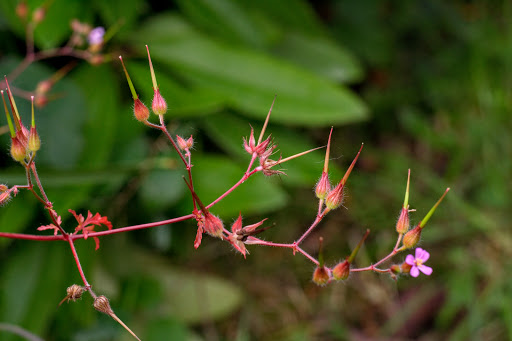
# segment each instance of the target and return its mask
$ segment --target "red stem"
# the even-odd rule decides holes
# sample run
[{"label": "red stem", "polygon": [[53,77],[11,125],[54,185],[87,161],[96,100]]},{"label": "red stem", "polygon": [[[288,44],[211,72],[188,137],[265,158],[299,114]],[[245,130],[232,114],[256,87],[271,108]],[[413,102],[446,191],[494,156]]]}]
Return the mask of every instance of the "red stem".
[{"label": "red stem", "polygon": [[71,249],[78,269],[81,277],[87,290],[91,289],[90,288],[90,286],[87,280],[86,279],[77,254],[74,244],[73,240],[69,235],[67,239],[68,241]]}]

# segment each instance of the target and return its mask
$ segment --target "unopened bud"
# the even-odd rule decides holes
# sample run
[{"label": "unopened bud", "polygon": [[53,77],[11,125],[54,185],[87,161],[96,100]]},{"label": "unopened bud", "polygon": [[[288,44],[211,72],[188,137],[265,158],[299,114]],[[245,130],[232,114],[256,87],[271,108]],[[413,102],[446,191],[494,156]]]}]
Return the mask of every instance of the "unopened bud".
[{"label": "unopened bud", "polygon": [[409,273],[412,267],[413,266],[405,262],[404,262],[400,265],[400,269],[402,273]]},{"label": "unopened bud", "polygon": [[39,150],[41,145],[40,137],[39,136],[35,127],[31,127],[28,143],[28,150],[32,152],[35,152]]},{"label": "unopened bud", "polygon": [[183,150],[188,150],[192,148],[193,146],[194,141],[192,136],[188,139],[186,140],[181,137],[182,136],[177,135],[177,143],[180,149]]},{"label": "unopened bud", "polygon": [[325,285],[329,282],[330,278],[329,273],[326,267],[324,266],[320,266],[315,269],[315,270],[313,274],[313,278],[312,279],[314,283],[320,286],[324,286]]},{"label": "unopened bud", "polygon": [[20,141],[18,137],[17,136],[13,138],[12,139],[11,148],[10,153],[11,151],[11,155],[14,160],[22,163],[27,155],[27,151],[25,147]]},{"label": "unopened bud", "polygon": [[4,184],[0,184],[0,193],[2,193],[8,190],[8,186]]},{"label": "unopened bud", "polygon": [[323,172],[322,175],[315,188],[315,194],[317,198],[322,199],[322,200],[326,198],[331,189],[331,186],[327,172]]},{"label": "unopened bud", "polygon": [[49,100],[47,96],[42,94],[39,94],[35,96],[34,103],[36,107],[41,108],[47,105],[49,101]]},{"label": "unopened bud", "polygon": [[[88,60],[88,62],[92,65],[96,66],[101,64],[104,63],[105,59],[103,55],[99,54],[93,54]],[[94,45],[97,46],[99,45]]]},{"label": "unopened bud", "polygon": [[22,19],[26,19],[27,17],[28,11],[28,7],[26,2],[24,1],[20,1],[16,7],[16,13],[18,17]]},{"label": "unopened bud", "polygon": [[138,98],[134,100],[134,115],[137,120],[141,122],[145,122],[149,118],[150,112],[149,114],[149,110]]},{"label": "unopened bud", "polygon": [[326,197],[325,201],[325,205],[329,210],[333,210],[339,207],[343,203],[344,195],[344,185],[341,181],[332,191],[330,191]]},{"label": "unopened bud", "polygon": [[350,263],[346,260],[338,264],[333,268],[332,273],[335,280],[345,280],[349,277],[350,271]]},{"label": "unopened bud", "polygon": [[394,264],[390,266],[390,269],[392,273],[396,275],[397,274],[403,273],[402,272],[401,265],[395,264]]},{"label": "unopened bud", "polygon": [[35,92],[37,93],[35,94],[45,94],[49,92],[53,86],[54,84],[54,82],[48,79],[47,80],[41,81],[37,84]]},{"label": "unopened bud", "polygon": [[162,115],[166,113],[167,111],[167,104],[165,100],[160,93],[160,92],[158,88],[154,90],[154,95],[152,105],[152,109],[154,113],[158,115]]},{"label": "unopened bud", "polygon": [[33,13],[32,19],[35,24],[38,24],[44,20],[46,13],[46,12],[45,8],[41,7],[38,7]]},{"label": "unopened bud", "polygon": [[28,142],[28,138],[30,134],[29,131],[20,121],[21,130],[19,130],[16,132],[16,136],[21,143],[25,146],[26,146]]},{"label": "unopened bud", "polygon": [[108,315],[113,315],[114,313],[110,306],[108,298],[102,295],[95,298],[93,305],[96,310],[104,313]]},{"label": "unopened bud", "polygon": [[76,19],[73,19],[71,22],[71,27],[73,31],[82,35],[88,35],[92,29],[92,28],[89,24],[83,23]]},{"label": "unopened bud", "polygon": [[403,242],[403,246],[409,249],[410,248],[414,248],[412,247],[416,246],[420,239],[422,230],[420,224],[413,229],[409,231],[404,235]]},{"label": "unopened bud", "polygon": [[408,231],[410,226],[409,213],[408,206],[406,207],[404,206],[401,211],[396,226],[396,230],[399,234],[403,234],[407,232]]},{"label": "unopened bud", "polygon": [[208,213],[205,218],[203,228],[204,232],[205,232],[214,237],[219,237],[217,238],[223,239],[223,233],[224,227],[222,221],[217,217],[210,213]]},{"label": "unopened bud", "polygon": [[10,201],[11,197],[10,192],[8,191],[3,191],[5,192],[0,192],[0,206],[2,206],[6,204]]}]

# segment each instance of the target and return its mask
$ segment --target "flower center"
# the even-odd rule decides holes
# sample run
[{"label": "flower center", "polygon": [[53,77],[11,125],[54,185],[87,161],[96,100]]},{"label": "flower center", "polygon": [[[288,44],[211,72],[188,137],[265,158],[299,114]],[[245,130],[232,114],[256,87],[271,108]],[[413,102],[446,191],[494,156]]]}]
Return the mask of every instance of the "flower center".
[{"label": "flower center", "polygon": [[416,266],[421,266],[423,264],[423,260],[418,258],[414,260],[416,261],[415,262]]}]

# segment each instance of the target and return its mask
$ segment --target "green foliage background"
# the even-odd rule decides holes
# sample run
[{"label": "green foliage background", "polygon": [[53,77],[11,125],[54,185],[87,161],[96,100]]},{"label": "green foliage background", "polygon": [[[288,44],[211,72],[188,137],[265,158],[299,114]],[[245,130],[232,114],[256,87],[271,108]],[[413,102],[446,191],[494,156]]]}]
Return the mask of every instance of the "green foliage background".
[{"label": "green foliage background", "polygon": [[[325,144],[330,126],[334,126],[332,179],[337,182],[363,141],[366,145],[348,184],[347,208],[331,214],[306,242],[305,249],[315,254],[319,235],[324,237],[327,263],[334,264],[348,254],[368,227],[372,232],[356,263],[363,267],[385,256],[395,243],[394,225],[401,206],[408,167],[412,170],[411,195],[414,222],[418,222],[447,187],[453,188],[426,228],[421,245],[431,253],[429,264],[435,269],[431,277],[390,279],[373,273],[355,274],[345,283],[318,288],[309,280],[314,267],[305,259],[282,249],[251,248],[247,261],[223,242],[206,237],[198,251],[193,248],[195,225],[189,222],[101,238],[101,248],[95,252],[93,240],[79,241],[76,246],[87,276],[97,292],[111,297],[113,309],[143,340],[347,340],[352,339],[495,340],[512,339],[512,289],[508,279],[511,272],[510,185],[506,175],[511,173],[512,45],[511,4],[506,1],[357,1],[243,0],[187,1],[99,0],[81,1],[53,0],[35,34],[36,49],[60,47],[71,34],[69,23],[74,17],[94,25],[120,28],[105,47],[114,61],[96,67],[83,61],[52,89],[57,98],[38,110],[36,120],[44,144],[36,159],[47,193],[70,230],[74,227],[67,210],[101,212],[118,227],[159,220],[190,213],[191,205],[181,178],[183,171],[175,155],[156,132],[147,129],[132,118],[131,97],[116,55],[122,54],[140,96],[150,104],[152,91],[144,44],[150,47],[160,89],[169,104],[173,133],[194,137],[193,170],[199,195],[206,202],[215,198],[239,179],[249,159],[241,144],[253,126],[258,133],[275,94],[277,97],[269,129],[284,156]],[[81,282],[67,244],[56,242],[49,243],[0,239],[0,321],[20,326],[48,340],[128,340],[132,338],[107,317],[94,311],[90,297],[56,308],[68,285]],[[316,203],[311,189],[322,172],[322,150],[286,164],[288,176],[251,179],[213,210],[229,225],[241,211],[247,224],[266,218],[277,226],[263,234],[267,240],[289,242],[297,239],[315,217]],[[16,0],[0,1],[0,72],[8,75],[21,61],[25,53],[23,24],[15,14]],[[28,193],[22,193],[0,211],[0,231],[37,233],[36,227],[49,223],[43,210]],[[28,92],[70,59],[60,58],[34,64],[11,84]],[[5,154],[0,156],[0,183],[25,184],[23,170]],[[29,103],[19,98],[20,110],[28,120]],[[8,135],[2,134],[0,141],[8,152]],[[18,340],[1,330],[1,340]],[[43,1],[29,0],[30,11]]]}]

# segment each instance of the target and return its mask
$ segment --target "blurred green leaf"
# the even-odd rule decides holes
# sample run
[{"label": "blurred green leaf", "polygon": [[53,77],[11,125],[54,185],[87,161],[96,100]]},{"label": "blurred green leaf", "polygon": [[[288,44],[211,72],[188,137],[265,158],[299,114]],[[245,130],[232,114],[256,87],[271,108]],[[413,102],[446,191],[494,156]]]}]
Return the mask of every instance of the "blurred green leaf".
[{"label": "blurred green leaf", "polygon": [[146,209],[153,212],[158,212],[169,207],[178,201],[185,193],[186,186],[183,179],[184,172],[180,170],[160,169],[153,169],[143,179],[141,183],[140,193],[141,199]]},{"label": "blurred green leaf", "polygon": [[293,31],[305,33],[313,35],[320,35],[325,33],[325,30],[310,4],[306,1],[300,0],[282,0],[277,2],[272,0],[261,0],[257,1],[245,0],[243,2],[246,7],[259,14],[260,16],[268,18],[271,22],[281,26],[285,31]]},{"label": "blurred green leaf", "polygon": [[[139,16],[148,10],[147,4],[142,0],[113,0],[107,1],[97,0],[93,0],[91,5],[98,9],[104,24],[110,26],[121,24],[121,30],[118,34],[124,35],[131,30],[136,23]],[[104,27],[107,29],[110,27]]]},{"label": "blurred green leaf", "polygon": [[174,319],[158,319],[150,322],[147,327],[145,334],[144,340],[150,341],[171,340],[191,340],[193,339],[185,325],[181,322]]},{"label": "blurred green leaf", "polygon": [[104,263],[109,268],[104,274],[124,277],[139,273],[155,278],[162,287],[163,298],[159,302],[158,306],[151,310],[151,317],[154,321],[159,317],[171,317],[177,321],[188,323],[197,323],[201,321],[219,319],[231,313],[242,304],[242,293],[240,289],[226,280],[206,274],[197,274],[190,271],[186,271],[175,268],[166,260],[143,250],[138,249],[135,245],[116,243],[115,250],[108,247],[104,249],[109,255]]},{"label": "blurred green leaf", "polygon": [[[66,271],[65,267],[67,256],[64,244],[58,246],[50,243],[38,243],[30,242],[22,250],[17,252],[17,256],[10,258],[10,262],[2,268],[1,282],[2,290],[0,320],[19,325],[36,334],[42,335],[55,315],[55,309],[48,309],[49,306],[56,306],[65,293]],[[12,338],[5,338],[6,341]]]},{"label": "blurred green leaf", "polygon": [[336,124],[344,124],[365,119],[367,110],[362,102],[348,90],[291,64],[256,51],[214,42],[195,32],[178,18],[172,15],[164,15],[152,19],[134,38],[139,45],[150,36],[158,35],[157,31],[170,33],[166,40],[160,36],[151,43],[151,52],[154,63],[161,63],[172,68],[184,78],[204,88],[210,88],[225,95],[236,108],[251,116],[263,119],[275,94],[278,94],[273,121],[298,125],[321,126]]},{"label": "blurred green leaf", "polygon": [[264,32],[262,32],[246,10],[242,7],[242,3],[225,0],[207,1],[203,0],[197,1],[178,0],[178,4],[190,21],[202,29],[226,40],[256,47],[263,47],[266,39]]},{"label": "blurred green leaf", "polygon": [[329,80],[341,82],[351,82],[361,80],[363,73],[362,68],[355,57],[350,52],[326,37],[305,35],[291,32],[292,33],[285,34],[282,40],[278,41],[274,48],[274,52],[280,57],[291,61]]}]

